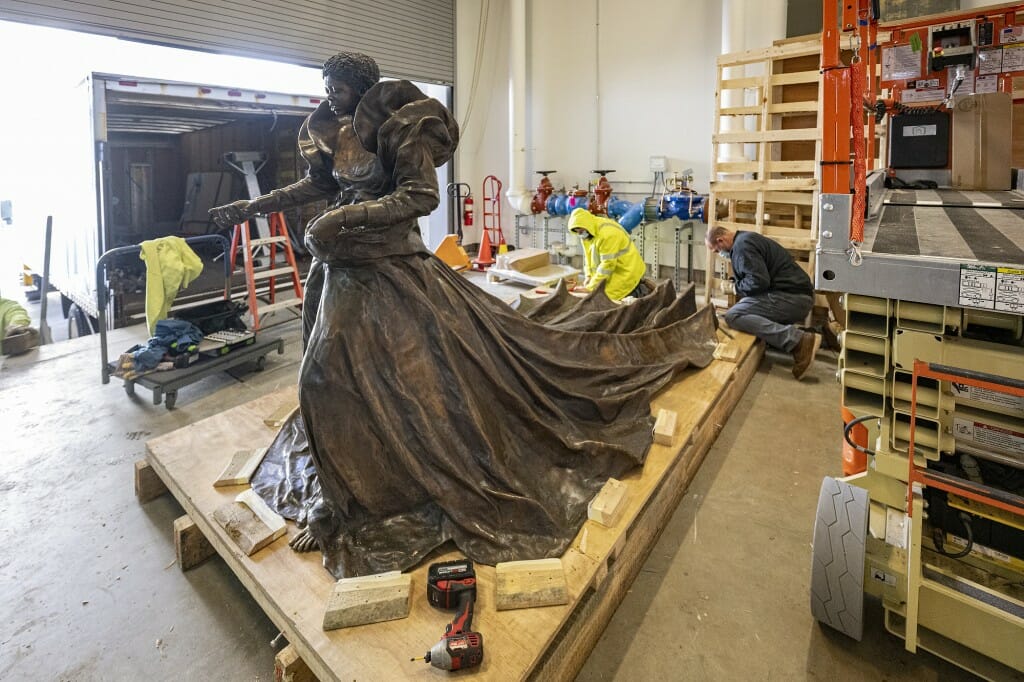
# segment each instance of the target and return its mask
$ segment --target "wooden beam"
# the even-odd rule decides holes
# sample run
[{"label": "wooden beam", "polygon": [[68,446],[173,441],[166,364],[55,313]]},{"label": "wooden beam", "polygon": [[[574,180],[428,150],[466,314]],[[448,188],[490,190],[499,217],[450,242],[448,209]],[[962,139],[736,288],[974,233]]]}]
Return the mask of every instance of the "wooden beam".
[{"label": "wooden beam", "polygon": [[264,419],[265,426],[272,428],[280,428],[299,408],[298,403],[286,402]]},{"label": "wooden beam", "polygon": [[408,617],[410,610],[411,575],[395,571],[385,573],[342,579],[336,582],[328,601],[323,621],[323,630],[331,630],[399,619]]},{"label": "wooden beam", "polygon": [[186,514],[176,519],[173,523],[173,530],[177,562],[181,570],[185,571],[197,566],[216,554],[216,551],[190,517]]},{"label": "wooden beam", "polygon": [[612,527],[616,525],[622,516],[628,496],[628,488],[625,483],[611,477],[588,505],[588,518],[606,527]]},{"label": "wooden beam", "polygon": [[319,682],[319,680],[301,658],[293,645],[289,644],[275,655],[274,678],[275,682]]},{"label": "wooden beam", "polygon": [[659,408],[654,429],[654,442],[661,445],[671,446],[675,435],[677,420],[677,413],[673,411]]},{"label": "wooden beam", "polygon": [[213,518],[225,531],[246,555],[250,556],[285,534],[286,529],[284,519],[271,510],[266,504],[253,490],[249,489],[237,496],[235,500],[218,507],[213,513]]},{"label": "wooden beam", "polygon": [[569,597],[565,574],[561,560],[557,558],[497,563],[495,568],[496,580],[496,610],[508,610],[565,604],[569,603]]},{"label": "wooden beam", "polygon": [[134,462],[134,491],[139,503],[144,504],[167,492],[167,488],[156,472],[145,459]]},{"label": "wooden beam", "polygon": [[268,448],[262,447],[249,450],[241,450],[235,451],[227,465],[213,485],[217,487],[239,485],[247,485],[251,477],[264,458]]}]

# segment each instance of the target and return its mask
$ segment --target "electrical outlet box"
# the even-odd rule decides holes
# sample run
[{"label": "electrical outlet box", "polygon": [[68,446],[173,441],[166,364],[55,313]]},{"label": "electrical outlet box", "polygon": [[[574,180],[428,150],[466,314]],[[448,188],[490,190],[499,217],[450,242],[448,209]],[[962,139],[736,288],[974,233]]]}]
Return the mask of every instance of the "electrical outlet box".
[{"label": "electrical outlet box", "polygon": [[649,156],[649,167],[652,172],[664,172],[667,168],[667,160],[665,156]]}]

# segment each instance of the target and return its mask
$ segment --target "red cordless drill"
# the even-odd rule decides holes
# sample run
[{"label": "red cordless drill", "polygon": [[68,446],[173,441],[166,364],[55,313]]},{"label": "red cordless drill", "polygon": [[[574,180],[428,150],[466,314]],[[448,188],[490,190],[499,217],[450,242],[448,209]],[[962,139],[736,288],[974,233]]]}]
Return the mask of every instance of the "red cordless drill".
[{"label": "red cordless drill", "polygon": [[432,564],[428,571],[427,599],[432,606],[446,610],[457,609],[453,621],[447,625],[444,636],[424,655],[423,660],[438,668],[449,671],[467,669],[480,665],[483,658],[483,638],[480,633],[471,631],[476,591],[476,579],[472,561],[465,559]]}]

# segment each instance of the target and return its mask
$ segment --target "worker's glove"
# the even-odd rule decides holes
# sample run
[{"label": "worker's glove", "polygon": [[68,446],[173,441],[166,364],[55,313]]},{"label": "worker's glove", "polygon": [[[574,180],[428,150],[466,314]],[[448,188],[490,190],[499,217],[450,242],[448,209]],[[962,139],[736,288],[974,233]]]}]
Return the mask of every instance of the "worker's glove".
[{"label": "worker's glove", "polygon": [[720,285],[721,292],[727,295],[736,295],[735,281],[731,280],[721,280]]},{"label": "worker's glove", "polygon": [[255,202],[247,200],[240,200],[229,204],[209,209],[209,213],[217,224],[222,227],[227,228],[243,223],[253,216],[258,212],[255,206]]}]

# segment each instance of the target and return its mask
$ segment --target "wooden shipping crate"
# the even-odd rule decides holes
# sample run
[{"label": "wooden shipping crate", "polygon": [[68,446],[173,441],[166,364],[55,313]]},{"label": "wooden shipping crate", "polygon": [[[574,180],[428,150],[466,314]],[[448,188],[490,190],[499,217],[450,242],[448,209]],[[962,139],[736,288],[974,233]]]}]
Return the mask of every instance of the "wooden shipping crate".
[{"label": "wooden shipping crate", "polygon": [[[694,474],[756,371],[764,346],[748,335],[737,332],[732,340],[720,332],[720,340],[736,347],[732,360],[715,360],[704,370],[687,371],[652,400],[652,410],[669,409],[677,414],[677,426],[670,445],[653,444],[644,465],[621,478],[628,490],[622,513],[610,528],[588,519],[562,559],[570,599],[569,604],[507,611],[496,611],[495,568],[477,564],[478,590],[474,627],[485,637],[484,664],[470,674],[478,680],[571,680],[582,666],[678,504]],[[438,640],[452,614],[433,609],[426,600],[426,576],[428,563],[459,558],[455,551],[438,551],[412,570],[411,612],[408,618],[324,632],[324,612],[335,581],[322,565],[319,553],[297,554],[286,545],[297,529],[289,522],[286,535],[248,557],[213,519],[213,512],[245,487],[216,487],[212,485],[236,450],[268,446],[277,430],[266,425],[266,418],[297,401],[295,387],[286,388],[147,442],[147,460],[206,538],[289,641],[292,668],[297,654],[319,680],[370,680],[437,679],[438,671],[421,662],[410,662],[410,656],[421,655]]]}]

